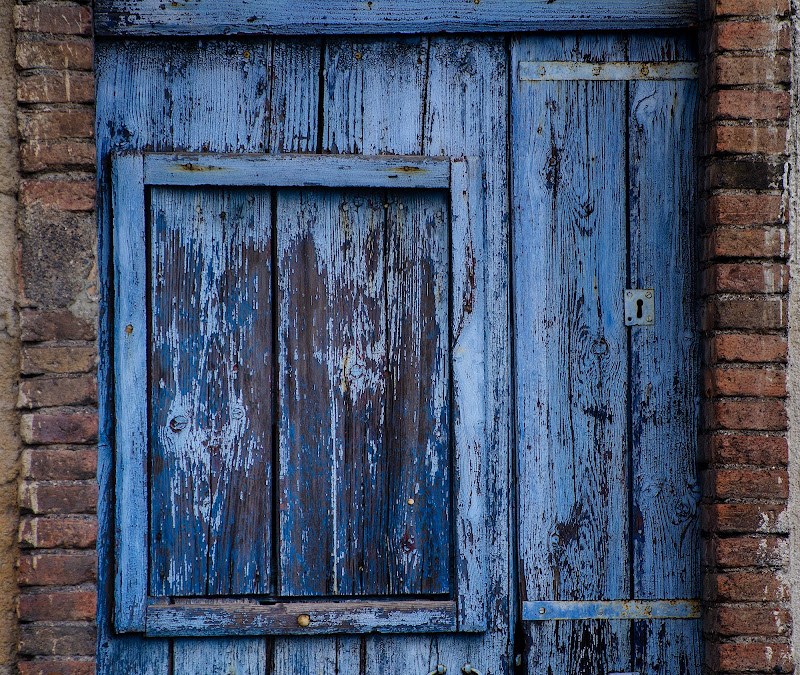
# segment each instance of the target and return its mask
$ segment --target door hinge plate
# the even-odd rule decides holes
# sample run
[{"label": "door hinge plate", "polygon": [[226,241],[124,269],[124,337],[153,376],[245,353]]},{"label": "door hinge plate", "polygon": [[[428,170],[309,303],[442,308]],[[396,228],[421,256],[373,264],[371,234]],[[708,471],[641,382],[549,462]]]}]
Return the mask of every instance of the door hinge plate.
[{"label": "door hinge plate", "polygon": [[625,322],[627,326],[653,326],[655,322],[655,304],[654,299],[655,293],[654,289],[625,289],[624,297]]}]

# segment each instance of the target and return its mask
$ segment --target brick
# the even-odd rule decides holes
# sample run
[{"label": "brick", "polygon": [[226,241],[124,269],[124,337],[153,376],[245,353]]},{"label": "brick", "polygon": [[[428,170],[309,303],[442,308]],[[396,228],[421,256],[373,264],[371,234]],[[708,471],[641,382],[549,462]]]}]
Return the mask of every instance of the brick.
[{"label": "brick", "polygon": [[22,358],[21,367],[22,373],[26,375],[83,373],[95,371],[97,359],[97,351],[95,347],[82,347],[78,346],[60,347],[40,346],[42,347],[24,347],[21,354]]},{"label": "brick", "polygon": [[704,495],[717,499],[761,499],[782,500],[788,498],[788,473],[782,470],[748,469],[719,469],[704,472]]},{"label": "brick", "polygon": [[775,228],[733,229],[718,229],[713,231],[710,236],[706,238],[705,255],[707,259],[720,258],[740,258],[744,257],[763,258],[788,258],[789,239],[787,231],[783,228]]},{"label": "brick", "polygon": [[20,629],[19,653],[23,655],[61,656],[84,655],[89,656],[95,654],[96,630],[94,625],[84,622],[69,625],[51,626],[40,624],[23,624]]},{"label": "brick", "polygon": [[[783,126],[775,126],[759,127],[744,125],[715,125],[711,127],[709,153],[749,154],[778,155],[787,154],[787,128]],[[779,222],[780,216],[773,221]],[[744,225],[751,224],[745,221]]]},{"label": "brick", "polygon": [[722,90],[713,94],[710,103],[711,115],[713,119],[734,120],[788,120],[791,102],[791,94],[786,91]]},{"label": "brick", "polygon": [[94,79],[91,73],[68,71],[58,71],[29,74],[24,74],[18,79],[17,98],[20,103],[94,103]]},{"label": "brick", "polygon": [[717,533],[788,534],[788,521],[784,505],[756,504],[712,504],[701,509],[701,520],[704,531]]},{"label": "brick", "polygon": [[37,141],[22,143],[20,147],[20,161],[22,170],[26,172],[35,172],[67,167],[94,168],[96,161],[96,152],[94,143],[70,140],[68,141],[49,141],[41,142]]},{"label": "brick", "polygon": [[91,110],[74,109],[74,110],[37,111],[21,110],[18,115],[18,127],[21,138],[30,140],[34,139],[40,141],[67,138],[92,138],[94,134],[94,116]]},{"label": "brick", "polygon": [[752,158],[748,159],[716,159],[710,166],[708,170],[707,184],[710,189],[772,190],[782,190],[785,166],[783,162],[776,162],[761,158]]},{"label": "brick", "polygon": [[784,400],[760,400],[756,399],[736,400],[718,399],[706,404],[705,409],[705,424],[708,429],[757,430],[787,430],[787,415]]},{"label": "brick", "polygon": [[775,673],[792,672],[792,664],[788,645],[776,643],[768,644],[720,644],[711,646],[713,656],[711,662],[712,667],[717,672],[752,672]]},{"label": "brick", "polygon": [[738,226],[755,226],[781,224],[786,222],[783,197],[779,195],[763,194],[721,194],[712,196],[708,199],[708,220],[711,225]]},{"label": "brick", "polygon": [[716,436],[712,437],[707,444],[709,456],[708,461],[723,464],[766,465],[788,465],[788,443],[785,437],[741,436]]},{"label": "brick", "polygon": [[723,362],[761,363],[787,363],[788,345],[785,335],[754,334],[719,334],[713,336],[708,342],[708,348],[707,361],[712,364]]},{"label": "brick", "polygon": [[48,39],[35,35],[21,34],[18,39],[16,49],[16,64],[21,69],[31,69],[36,68],[89,70],[93,69],[93,47],[91,39],[87,38]]},{"label": "brick", "polygon": [[97,449],[84,446],[64,447],[44,446],[42,447],[26,448],[23,454],[23,477],[35,480],[89,480],[95,478],[97,469]]},{"label": "brick", "polygon": [[93,661],[80,661],[70,660],[48,661],[38,659],[34,661],[23,661],[18,664],[19,675],[95,675],[95,665]]},{"label": "brick", "polygon": [[55,414],[51,415],[34,413],[22,415],[20,428],[23,441],[29,444],[82,443],[93,443],[97,441],[98,427],[98,416],[94,414],[79,413],[71,414]]},{"label": "brick", "polygon": [[707,563],[712,566],[725,567],[780,567],[788,564],[788,540],[774,537],[763,538],[743,537],[717,539],[711,540]]},{"label": "brick", "polygon": [[24,555],[20,557],[18,568],[18,579],[21,586],[65,586],[97,582],[97,559],[96,554],[57,554]]},{"label": "brick", "polygon": [[76,316],[68,310],[24,310],[20,312],[21,338],[24,342],[32,342],[52,340],[93,340],[96,336],[96,330],[94,324]]},{"label": "brick", "polygon": [[790,49],[790,37],[788,24],[757,21],[724,21],[715,24],[712,31],[712,49],[723,51],[765,51],[786,50]]},{"label": "brick", "polygon": [[95,513],[97,509],[97,503],[98,491],[96,483],[32,482],[25,482],[20,485],[20,509],[24,511],[30,511],[38,515],[49,514],[66,514]]},{"label": "brick", "polygon": [[726,636],[760,636],[777,637],[788,636],[791,632],[791,616],[788,610],[776,607],[769,608],[723,607],[709,609],[706,619],[706,630],[716,635]]},{"label": "brick", "polygon": [[701,324],[705,330],[724,329],[758,329],[762,330],[786,328],[788,305],[781,297],[768,296],[754,299],[748,298],[714,298],[703,306],[701,314]]},{"label": "brick", "polygon": [[89,405],[97,403],[98,398],[97,381],[93,376],[80,376],[82,377],[56,378],[40,378],[24,380],[20,383],[18,402],[18,407],[31,409],[45,407]]},{"label": "brick", "polygon": [[69,621],[94,620],[96,615],[97,593],[87,591],[65,591],[63,592],[41,593],[22,593],[18,599],[18,615],[21,621]]},{"label": "brick", "polygon": [[728,396],[785,397],[786,393],[786,379],[784,370],[760,368],[712,368],[705,371],[705,392],[707,397]]},{"label": "brick", "polygon": [[790,4],[789,0],[716,0],[715,5],[714,12],[717,17],[728,15],[739,16],[746,16],[753,15],[766,17],[788,15],[790,11]]},{"label": "brick", "polygon": [[764,293],[772,294],[788,292],[789,272],[788,265],[777,263],[720,263],[711,266],[703,275],[703,290],[704,294],[723,293]]},{"label": "brick", "polygon": [[789,588],[771,572],[730,572],[710,575],[707,582],[707,600],[721,602],[776,602],[789,600]]},{"label": "brick", "polygon": [[713,84],[731,86],[775,84],[789,84],[791,80],[791,69],[788,56],[776,54],[753,56],[747,56],[722,54],[717,56],[712,60]]},{"label": "brick", "polygon": [[92,29],[91,13],[88,7],[71,6],[60,3],[56,5],[37,4],[33,5],[17,5],[14,10],[15,29],[24,32],[30,32],[60,34],[91,35]]},{"label": "brick", "polygon": [[60,517],[34,518],[23,518],[20,524],[19,540],[22,548],[69,548],[80,549],[95,548],[97,541],[97,522],[95,518]]},{"label": "brick", "polygon": [[94,181],[65,181],[28,179],[20,182],[20,190],[19,194],[20,202],[23,206],[30,206],[36,204],[54,207],[61,210],[72,211],[89,211],[94,209],[96,188]]}]

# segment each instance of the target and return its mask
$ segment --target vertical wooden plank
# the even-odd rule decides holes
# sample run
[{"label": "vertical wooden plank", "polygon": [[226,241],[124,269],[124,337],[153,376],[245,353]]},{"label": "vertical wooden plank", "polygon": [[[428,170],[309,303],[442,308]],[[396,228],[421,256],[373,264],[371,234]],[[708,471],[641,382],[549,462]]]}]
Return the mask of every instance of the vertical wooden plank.
[{"label": "vertical wooden plank", "polygon": [[[513,46],[512,139],[515,217],[513,231],[515,362],[519,480],[519,566],[524,599],[619,599],[628,597],[627,384],[627,336],[622,317],[622,294],[626,281],[625,158],[626,83],[520,82],[516,72],[520,60],[624,60],[626,43],[618,36],[566,36],[524,38]],[[528,672],[561,674],[629,669],[628,626],[619,622],[582,621],[578,622],[536,622],[526,626],[530,641]]]},{"label": "vertical wooden plank", "polygon": [[486,548],[485,415],[486,384],[485,355],[485,283],[486,269],[484,220],[481,193],[481,163],[479,158],[456,158],[451,162],[452,228],[452,309],[451,313],[454,452],[454,463],[457,468],[455,541],[457,551],[456,572],[459,628],[466,631],[485,630],[487,607],[485,569]]},{"label": "vertical wooden plank", "polygon": [[151,382],[152,394],[151,584],[153,595],[220,595],[270,592],[271,518],[271,491],[269,481],[272,453],[271,240],[270,191],[204,189],[153,189],[151,195],[153,307]]},{"label": "vertical wooden plank", "polygon": [[142,154],[126,154],[115,157],[112,168],[114,273],[115,295],[115,394],[117,454],[116,477],[116,578],[115,627],[121,632],[144,630],[147,589],[147,370],[147,280],[144,172]]},{"label": "vertical wooden plank", "polygon": [[335,37],[328,42],[325,54],[325,88],[323,96],[324,122],[322,135],[323,151],[335,153],[392,154],[417,154],[421,152],[422,121],[424,110],[424,81],[427,64],[427,39],[422,37],[358,40]]},{"label": "vertical wooden plank", "polygon": [[[374,505],[364,513],[382,471],[385,364],[384,227],[383,196],[380,191],[280,190],[277,199],[277,239],[279,322],[278,332],[280,392],[279,453],[281,489],[279,594],[300,596],[378,593],[367,580],[372,577],[385,588],[386,561],[367,556],[379,554],[381,548],[363,542],[365,520],[375,515]],[[347,552],[357,556],[355,560],[346,560]],[[342,499],[353,501],[343,510]]]},{"label": "vertical wooden plank", "polygon": [[[101,354],[110,354],[113,348],[113,317],[110,312],[111,300],[115,295],[112,285],[111,206],[111,181],[109,157],[112,150],[135,150],[155,142],[151,122],[161,108],[164,88],[158,77],[163,73],[163,61],[148,41],[136,41],[132,43],[100,44],[96,47],[98,188],[98,216],[99,230],[98,253],[100,287],[102,299],[99,327],[99,349]],[[98,587],[99,597],[97,621],[98,631],[97,668],[102,675],[120,672],[141,673],[145,675],[160,675],[169,669],[169,641],[148,639],[135,635],[124,636],[115,633],[113,622],[115,557],[113,548],[115,521],[115,506],[113,478],[114,408],[111,398],[113,391],[113,361],[101,358],[98,368],[100,431],[98,447]],[[117,96],[120,91],[126,91],[125,98]],[[124,53],[130,60],[119,58]]]},{"label": "vertical wooden plank", "polygon": [[261,638],[240,638],[235,640],[216,638],[175,640],[172,675],[218,675],[223,672],[227,675],[265,675],[266,650],[265,641]]},{"label": "vertical wooden plank", "polygon": [[[484,277],[486,286],[484,337],[485,343],[485,441],[488,452],[484,470],[487,489],[485,498],[487,529],[483,546],[486,558],[485,593],[487,631],[477,636],[441,636],[438,641],[440,663],[459,667],[468,662],[480,671],[512,669],[510,616],[513,611],[510,553],[510,417],[509,394],[510,353],[509,338],[509,218],[507,156],[508,128],[508,52],[503,38],[466,38],[438,37],[431,40],[428,67],[424,145],[424,154],[479,157],[482,179],[479,190],[470,185],[470,195],[481,195],[485,237]],[[458,494],[469,496],[466,486],[457,486]],[[468,630],[463,613],[459,625]]]},{"label": "vertical wooden plank", "polygon": [[386,401],[386,484],[380,492],[381,503],[370,503],[362,517],[369,521],[376,512],[385,514],[385,531],[374,531],[367,540],[369,546],[385,540],[388,570],[385,589],[390,594],[446,594],[450,592],[450,566],[453,549],[449,540],[451,448],[450,430],[449,241],[448,194],[423,191],[397,192],[390,193],[387,210],[386,237],[387,364]]},{"label": "vertical wooden plank", "polygon": [[272,153],[291,152],[316,152],[318,133],[317,117],[319,105],[319,83],[321,63],[321,39],[274,39],[270,75],[268,151]]},{"label": "vertical wooden plank", "polygon": [[[312,152],[317,149],[320,78],[322,66],[321,40],[298,41],[294,39],[275,39],[273,52],[270,106],[269,152]],[[357,672],[358,654],[358,638],[309,637],[305,639],[289,638],[275,638],[269,672],[278,675],[293,675],[304,670],[310,673],[336,672],[337,664],[345,666],[352,661],[354,651],[356,667],[350,667],[350,672]],[[345,667],[338,672],[349,672]],[[276,265],[281,264],[278,257]]]},{"label": "vertical wooden plank", "polygon": [[[696,265],[695,199],[697,83],[692,81],[630,82],[629,142],[630,146],[630,212],[631,286],[655,289],[655,326],[631,328],[631,388],[633,516],[633,593],[639,599],[700,598],[697,456],[698,374],[698,337],[696,332],[694,270]],[[661,672],[695,675],[701,671],[700,628],[698,621],[635,622],[635,669],[647,674]],[[630,42],[630,60],[637,61],[694,59],[693,50],[686,39],[635,35]]]}]

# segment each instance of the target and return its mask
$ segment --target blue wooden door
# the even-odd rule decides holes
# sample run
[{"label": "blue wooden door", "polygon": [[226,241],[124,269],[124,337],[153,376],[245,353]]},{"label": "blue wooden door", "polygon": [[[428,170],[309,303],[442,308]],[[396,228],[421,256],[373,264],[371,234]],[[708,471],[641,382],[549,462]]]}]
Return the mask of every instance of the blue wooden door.
[{"label": "blue wooden door", "polygon": [[[695,81],[689,40],[618,34],[509,36],[113,37],[97,44],[99,201],[109,332],[104,335],[114,368],[104,370],[99,672],[160,674],[474,673],[698,675],[699,656],[695,443],[696,435],[693,204]],[[626,320],[625,293],[645,294]]]},{"label": "blue wooden door", "polygon": [[[696,84],[690,44],[683,39],[603,34],[523,38],[512,46],[514,343],[518,486],[518,551],[526,672],[559,675],[624,673],[686,675],[700,673],[698,485],[696,475],[697,393],[697,343],[693,278],[695,254],[694,211],[694,132]],[[639,296],[641,304],[625,305]]]}]

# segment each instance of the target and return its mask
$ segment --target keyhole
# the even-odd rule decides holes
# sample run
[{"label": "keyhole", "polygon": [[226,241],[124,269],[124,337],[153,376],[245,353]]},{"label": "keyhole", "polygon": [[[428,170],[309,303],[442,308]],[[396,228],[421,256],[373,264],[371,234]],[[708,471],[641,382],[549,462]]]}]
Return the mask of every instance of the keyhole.
[{"label": "keyhole", "polygon": [[643,315],[643,300],[639,298],[636,302],[637,306],[637,315],[636,315],[638,319],[641,319]]}]

